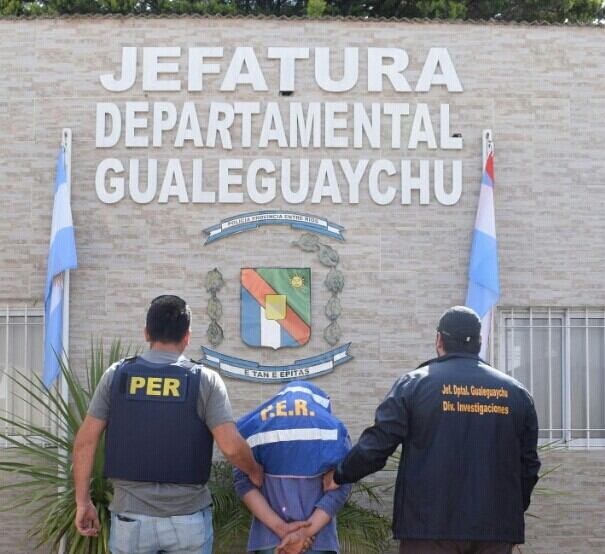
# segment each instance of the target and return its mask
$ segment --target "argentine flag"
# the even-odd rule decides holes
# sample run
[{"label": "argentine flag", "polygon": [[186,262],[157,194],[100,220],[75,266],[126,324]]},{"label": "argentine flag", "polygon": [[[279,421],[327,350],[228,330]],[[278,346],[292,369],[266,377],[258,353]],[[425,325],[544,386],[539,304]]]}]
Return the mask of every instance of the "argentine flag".
[{"label": "argentine flag", "polygon": [[77,267],[77,262],[73,224],[70,201],[70,193],[66,173],[64,148],[61,146],[56,165],[56,174],[55,191],[45,293],[45,332],[43,381],[47,388],[51,386],[59,373],[59,362],[57,357],[63,353],[62,325],[64,272]]},{"label": "argentine flag", "polygon": [[471,308],[477,312],[482,322],[482,343],[480,355],[484,360],[486,355],[491,325],[492,309],[497,304],[500,295],[499,280],[497,246],[493,190],[494,190],[494,161],[493,150],[490,150],[486,160],[482,178],[478,208],[475,225],[469,267],[469,283],[466,301],[466,306]]}]

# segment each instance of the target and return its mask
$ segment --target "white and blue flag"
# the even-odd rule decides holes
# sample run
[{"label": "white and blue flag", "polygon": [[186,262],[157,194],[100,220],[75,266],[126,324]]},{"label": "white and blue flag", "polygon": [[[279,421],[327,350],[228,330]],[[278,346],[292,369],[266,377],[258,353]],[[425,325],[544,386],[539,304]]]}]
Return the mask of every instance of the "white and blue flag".
[{"label": "white and blue flag", "polygon": [[495,222],[494,197],[494,161],[493,150],[491,150],[487,157],[481,183],[479,202],[474,231],[469,267],[469,282],[466,300],[466,306],[475,310],[481,319],[482,323],[481,335],[482,335],[481,357],[485,359],[491,326],[492,310],[499,300],[500,295],[497,244]]},{"label": "white and blue flag", "polygon": [[48,388],[52,385],[59,373],[59,357],[63,352],[63,336],[62,338],[64,280],[65,270],[77,268],[77,261],[74,232],[70,201],[70,195],[65,166],[65,149],[61,147],[57,160],[54,202],[45,291],[45,332],[43,382]]}]

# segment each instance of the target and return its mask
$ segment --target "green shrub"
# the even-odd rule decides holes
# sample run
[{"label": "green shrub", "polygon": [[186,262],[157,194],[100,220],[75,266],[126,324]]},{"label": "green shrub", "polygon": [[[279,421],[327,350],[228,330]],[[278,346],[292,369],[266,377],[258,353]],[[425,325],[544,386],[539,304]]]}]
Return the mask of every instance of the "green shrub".
[{"label": "green shrub", "polygon": [[306,12],[308,17],[314,18],[321,17],[324,13],[326,9],[327,5],[326,0],[308,0]]}]

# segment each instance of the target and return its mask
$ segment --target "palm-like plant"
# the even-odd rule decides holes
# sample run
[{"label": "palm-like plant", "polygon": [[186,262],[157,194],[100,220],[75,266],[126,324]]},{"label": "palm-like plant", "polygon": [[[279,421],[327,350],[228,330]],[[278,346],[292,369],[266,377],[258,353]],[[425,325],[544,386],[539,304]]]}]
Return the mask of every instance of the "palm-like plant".
[{"label": "palm-like plant", "polygon": [[21,478],[1,488],[16,490],[13,503],[4,509],[10,510],[19,507],[31,507],[31,513],[36,519],[29,531],[39,545],[48,543],[54,553],[64,537],[68,554],[108,554],[109,513],[108,508],[112,493],[111,485],[103,477],[104,449],[102,443],[96,453],[91,483],[91,495],[98,512],[101,525],[101,532],[98,537],[88,538],[80,536],[73,525],[75,514],[75,494],[71,472],[71,453],[75,435],[85,416],[92,396],[106,368],[110,365],[129,354],[129,348],[125,348],[116,340],[109,349],[109,356],[105,355],[103,345],[92,346],[86,370],[86,382],[82,383],[76,376],[70,365],[60,361],[61,374],[68,386],[70,402],[64,401],[57,386],[47,389],[38,376],[30,377],[19,371],[11,377],[15,386],[16,394],[34,410],[49,415],[52,422],[52,429],[31,423],[12,413],[8,418],[0,417],[0,421],[17,430],[18,436],[0,433],[0,437],[13,446],[20,461],[0,461],[0,471],[9,472]]},{"label": "palm-like plant", "polygon": [[[0,417],[0,421],[17,430],[18,436],[0,431],[0,437],[12,445],[18,461],[0,461],[0,471],[7,472],[15,477],[15,481],[0,488],[0,492],[11,489],[15,492],[13,501],[5,510],[29,507],[35,520],[29,532],[38,545],[48,544],[55,553],[64,538],[67,554],[109,554],[108,541],[110,516],[108,507],[113,493],[110,482],[103,477],[104,447],[102,442],[96,452],[91,482],[91,495],[100,519],[101,531],[98,537],[81,537],[73,525],[75,514],[75,494],[71,472],[71,455],[74,437],[86,414],[88,406],[101,377],[108,366],[129,355],[130,348],[123,347],[119,341],[114,341],[106,356],[102,344],[92,344],[84,383],[77,377],[69,363],[60,362],[61,373],[68,386],[70,402],[65,402],[57,388],[47,389],[39,377],[17,372],[12,378],[18,396],[35,410],[50,415],[54,425],[53,430],[33,424],[14,414],[7,417]],[[371,487],[359,484],[338,517],[338,530],[343,554],[378,554],[385,551],[390,535],[390,521],[376,511],[361,505],[371,501],[379,502],[379,498]],[[250,523],[250,515],[235,493],[232,481],[231,466],[225,462],[215,462],[213,466],[213,474],[210,484],[214,505],[215,551],[221,554],[245,552],[245,544]]]}]

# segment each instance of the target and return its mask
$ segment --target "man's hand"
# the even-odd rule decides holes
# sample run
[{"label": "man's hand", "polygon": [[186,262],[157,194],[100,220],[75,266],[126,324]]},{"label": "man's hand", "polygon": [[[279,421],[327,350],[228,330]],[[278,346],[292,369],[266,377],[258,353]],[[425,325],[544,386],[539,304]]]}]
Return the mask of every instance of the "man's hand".
[{"label": "man's hand", "polygon": [[79,533],[84,536],[90,536],[95,537],[98,535],[100,528],[100,524],[97,511],[91,500],[87,504],[77,505],[75,521],[75,525]]},{"label": "man's hand", "polygon": [[340,486],[334,482],[334,470],[331,470],[324,474],[323,479],[323,488],[324,492],[327,492],[337,490]]},{"label": "man's hand", "polygon": [[302,528],[287,535],[278,546],[276,550],[276,554],[299,554],[304,552],[310,548],[313,542],[315,537],[308,535],[308,528]]},{"label": "man's hand", "polygon": [[100,529],[100,524],[96,508],[91,501],[89,491],[90,479],[94,463],[95,452],[100,440],[101,436],[107,425],[106,421],[87,415],[84,420],[75,437],[72,457],[73,463],[73,474],[75,490],[76,510],[75,525],[80,534],[86,536],[97,536]]},{"label": "man's hand", "polygon": [[248,476],[250,480],[257,488],[261,489],[264,479],[264,472],[263,468],[260,464],[256,464],[256,468],[254,472],[250,473]]},{"label": "man's hand", "polygon": [[276,531],[276,533],[279,537],[282,540],[290,534],[295,532],[301,529],[310,527],[311,523],[308,521],[298,521],[286,523],[285,521],[282,521],[279,527]]}]

